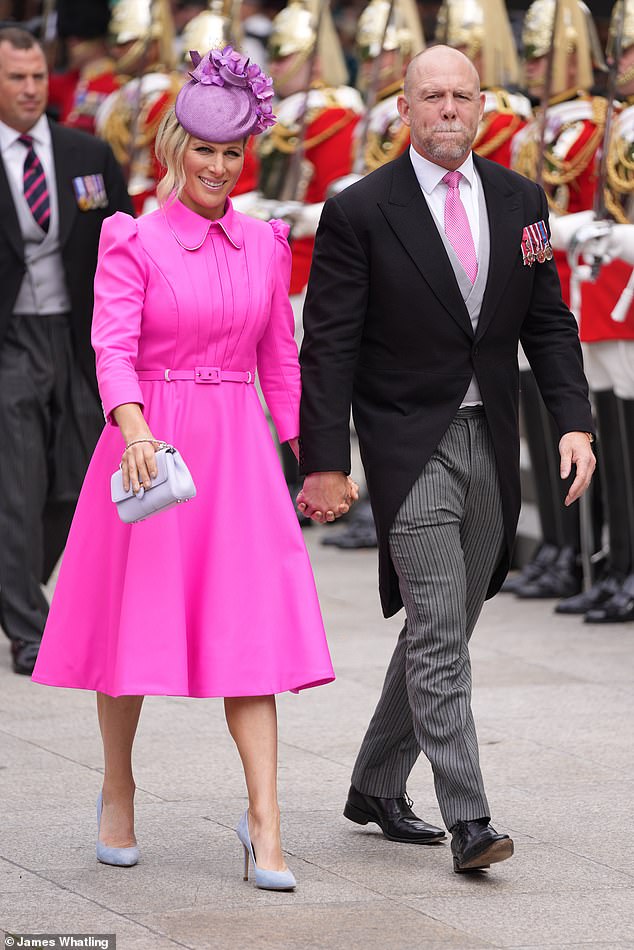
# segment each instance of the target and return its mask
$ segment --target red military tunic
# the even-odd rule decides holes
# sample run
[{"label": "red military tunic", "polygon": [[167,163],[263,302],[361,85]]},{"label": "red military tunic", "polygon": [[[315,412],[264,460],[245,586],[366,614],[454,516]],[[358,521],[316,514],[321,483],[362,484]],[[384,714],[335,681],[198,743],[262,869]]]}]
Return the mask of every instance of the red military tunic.
[{"label": "red military tunic", "polygon": [[[618,322],[612,319],[611,314],[620,299],[632,273],[632,267],[619,259],[601,268],[597,282],[582,284],[581,329],[581,338],[587,342],[611,340],[634,340],[634,306],[630,307],[624,322]],[[634,184],[631,180],[634,163],[634,105],[629,105],[615,119],[608,154],[608,178],[606,190],[607,209],[619,223],[630,223],[633,216],[630,197],[634,189]]]},{"label": "red military tunic", "polygon": [[[307,106],[307,119],[303,144],[303,157],[298,198],[308,204],[325,201],[329,184],[350,173],[352,166],[352,146],[354,130],[364,108],[358,91],[346,86],[337,88],[323,87],[310,89]],[[268,130],[260,137],[259,152],[262,162],[268,165],[278,160],[288,160],[295,150],[301,130],[302,118],[305,102],[305,93],[301,92],[288,97],[276,104],[277,125]],[[307,284],[315,238],[305,237],[291,241],[292,261],[290,294],[300,293]],[[279,195],[267,195],[267,197],[282,197]]]},{"label": "red military tunic", "polygon": [[356,126],[354,147],[355,157],[361,147],[363,148],[364,170],[366,174],[397,158],[409,147],[410,141],[409,128],[403,123],[397,108],[397,101],[403,90],[402,83],[400,82],[381,92],[369,115],[365,143],[358,142],[359,132],[363,125],[362,121]]},{"label": "red military tunic", "polygon": [[[558,214],[569,214],[592,209],[598,170],[598,153],[604,132],[607,104],[604,98],[582,95],[548,107],[544,143],[543,183],[551,209]],[[539,127],[537,118],[517,134],[513,147],[512,166],[535,181],[540,144],[538,140]],[[565,252],[554,251],[564,299],[570,306],[570,269]]]},{"label": "red military tunic", "polygon": [[485,100],[484,111],[472,149],[479,155],[496,162],[507,168],[511,168],[512,160],[511,155],[514,136],[523,129],[532,118],[532,108],[528,98],[518,93],[512,93],[500,88],[484,89]]}]

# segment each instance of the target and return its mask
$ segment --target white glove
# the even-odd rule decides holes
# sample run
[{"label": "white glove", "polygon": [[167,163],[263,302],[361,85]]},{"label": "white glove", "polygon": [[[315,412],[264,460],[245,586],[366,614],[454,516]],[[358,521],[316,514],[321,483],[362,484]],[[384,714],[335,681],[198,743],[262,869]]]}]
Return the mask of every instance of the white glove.
[{"label": "white glove", "polygon": [[589,242],[583,246],[584,261],[594,257],[601,258],[603,263],[608,263],[617,258],[634,267],[634,224],[614,224],[608,235]]},{"label": "white glove", "polygon": [[305,204],[295,201],[278,203],[275,216],[284,219],[291,227],[291,238],[313,237],[316,233],[324,203]]},{"label": "white glove", "polygon": [[571,240],[579,228],[594,221],[595,216],[593,211],[589,210],[567,215],[550,215],[551,244],[553,249],[565,251],[567,250]]},{"label": "white glove", "polygon": [[235,209],[240,212],[259,219],[267,221],[277,216],[276,210],[280,203],[278,200],[264,198],[259,191],[251,191],[235,196],[231,199]]},{"label": "white glove", "polygon": [[331,182],[328,187],[326,193],[327,197],[332,197],[338,195],[346,188],[360,180],[365,176],[354,172],[350,172],[350,173],[342,177]]}]

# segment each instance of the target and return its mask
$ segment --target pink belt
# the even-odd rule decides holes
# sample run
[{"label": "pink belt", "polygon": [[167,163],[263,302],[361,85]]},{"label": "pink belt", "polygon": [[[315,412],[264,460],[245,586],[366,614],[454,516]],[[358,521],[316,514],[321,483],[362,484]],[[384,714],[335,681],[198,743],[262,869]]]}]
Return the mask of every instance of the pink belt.
[{"label": "pink belt", "polygon": [[186,380],[201,384],[219,384],[223,382],[254,383],[254,375],[251,371],[243,372],[223,370],[218,367],[198,366],[193,369],[185,370],[166,369],[162,370],[137,370],[138,380],[158,380],[169,382],[176,380]]}]

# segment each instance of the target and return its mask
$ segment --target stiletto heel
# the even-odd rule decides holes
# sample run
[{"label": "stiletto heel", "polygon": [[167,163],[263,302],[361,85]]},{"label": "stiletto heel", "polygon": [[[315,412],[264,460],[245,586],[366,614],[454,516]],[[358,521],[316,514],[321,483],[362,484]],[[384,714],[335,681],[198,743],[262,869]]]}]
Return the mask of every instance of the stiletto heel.
[{"label": "stiletto heel", "polygon": [[245,869],[244,880],[248,880],[248,865],[250,857],[255,869],[255,882],[257,887],[263,889],[285,891],[293,890],[296,886],[296,880],[289,868],[284,871],[277,871],[258,868],[250,837],[248,825],[248,809],[242,817],[236,829],[236,833],[244,848],[245,856]]},{"label": "stiletto heel", "polygon": [[136,865],[139,859],[140,853],[138,846],[122,848],[118,848],[105,845],[99,839],[100,825],[103,803],[101,791],[97,800],[97,826],[98,836],[96,846],[96,856],[98,861],[105,864],[122,867],[130,867]]}]

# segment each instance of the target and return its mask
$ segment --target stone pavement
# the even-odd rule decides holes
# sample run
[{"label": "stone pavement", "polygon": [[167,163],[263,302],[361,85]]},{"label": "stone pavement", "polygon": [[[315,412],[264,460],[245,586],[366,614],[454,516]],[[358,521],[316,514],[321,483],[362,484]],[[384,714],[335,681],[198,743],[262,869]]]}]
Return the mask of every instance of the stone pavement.
[{"label": "stone pavement", "polygon": [[[99,866],[94,859],[94,803],[100,784],[101,764],[93,695],[38,686],[11,673],[4,639],[0,639],[0,927],[18,932],[116,933],[119,950],[162,950],[179,947],[224,950],[464,950],[479,948],[585,948],[615,950],[634,946],[634,897],[632,754],[634,624],[592,628],[573,618],[554,618],[551,603],[525,603],[503,594],[487,605],[473,641],[475,709],[494,824],[515,838],[516,857],[479,875],[459,876],[452,872],[448,843],[428,848],[387,843],[372,825],[365,829],[347,822],[341,814],[355,752],[376,700],[401,618],[383,622],[377,605],[375,552],[340,552],[317,543],[325,527],[307,531],[338,677],[333,685],[280,699],[281,745],[280,785],[285,849],[300,886],[291,894],[268,894],[241,880],[242,856],[233,829],[246,803],[238,758],[224,726],[221,701],[153,697],[146,702],[136,746],[137,830],[143,858],[133,870]],[[409,791],[421,816],[439,824],[429,766],[421,760],[411,776]]]}]

